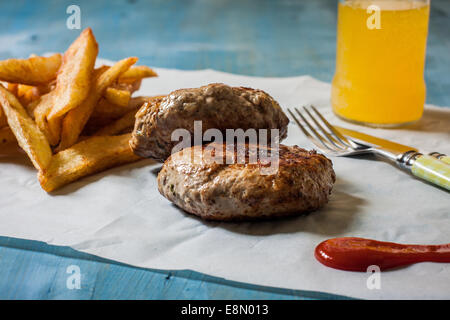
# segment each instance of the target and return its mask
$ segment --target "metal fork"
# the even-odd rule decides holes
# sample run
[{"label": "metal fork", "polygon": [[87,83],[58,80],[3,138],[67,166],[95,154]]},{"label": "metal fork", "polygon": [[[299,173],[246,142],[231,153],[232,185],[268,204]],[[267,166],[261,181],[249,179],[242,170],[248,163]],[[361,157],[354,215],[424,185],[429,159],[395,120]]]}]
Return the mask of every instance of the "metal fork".
[{"label": "metal fork", "polygon": [[313,105],[309,108],[303,106],[303,115],[297,108],[293,108],[302,121],[288,108],[288,112],[309,140],[313,142],[319,150],[326,154],[333,156],[349,156],[365,154],[373,154],[378,155],[385,159],[392,161],[400,167],[409,171],[417,177],[432,183],[450,191],[450,166],[447,164],[429,155],[424,155],[413,150],[402,152],[396,151],[385,147],[379,148],[366,145],[344,136],[327,121],[317,110]]},{"label": "metal fork", "polygon": [[[305,125],[303,125],[296,115],[289,109],[287,110],[305,135],[321,152],[334,156],[348,156],[372,153],[379,153],[379,150],[367,145],[362,144],[344,136],[327,121],[314,106],[310,106],[310,109],[304,106],[303,110],[307,117],[302,114],[297,108],[293,108]],[[307,120],[308,116],[311,120]]]}]

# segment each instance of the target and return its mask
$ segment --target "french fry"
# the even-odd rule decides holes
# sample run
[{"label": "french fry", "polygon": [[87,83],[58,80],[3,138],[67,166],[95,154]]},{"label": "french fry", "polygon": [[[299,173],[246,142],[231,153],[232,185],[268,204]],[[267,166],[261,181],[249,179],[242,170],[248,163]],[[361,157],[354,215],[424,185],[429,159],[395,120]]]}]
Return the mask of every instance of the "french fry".
[{"label": "french fry", "polygon": [[135,109],[130,111],[123,116],[117,120],[99,130],[95,133],[92,135],[97,136],[105,136],[116,135],[121,133],[125,130],[133,127],[135,122],[135,115],[138,110],[139,109]]},{"label": "french fry", "polygon": [[[1,105],[0,106],[0,128],[1,128],[8,125],[7,124],[6,118],[2,110]],[[0,85],[2,85],[6,86],[8,90],[14,94],[18,86],[10,87],[10,85],[15,85],[17,84],[12,84],[5,82],[0,81]]]},{"label": "french fry", "polygon": [[44,95],[37,100],[35,100],[31,102],[27,105],[23,106],[26,108],[28,115],[34,119],[35,118],[34,111],[36,108],[40,103],[43,96],[46,96]]},{"label": "french fry", "polygon": [[112,87],[120,90],[125,90],[131,92],[129,93],[133,93],[139,89],[141,85],[142,79],[136,79],[136,80],[129,82],[119,82],[115,83]]},{"label": "french fry", "polygon": [[[57,146],[61,138],[62,120],[63,117],[59,117],[48,119],[46,119],[53,105],[53,95],[56,93],[53,90],[49,96],[44,95],[41,100],[37,104],[35,100],[27,106],[28,113],[33,112],[34,117],[35,115],[36,122],[49,141],[52,146]],[[96,79],[110,67],[106,66],[102,66],[102,67],[95,69],[92,74],[93,79]]]},{"label": "french fry", "polygon": [[30,85],[45,85],[55,79],[62,59],[60,54],[55,54],[49,57],[32,57],[28,59],[11,59],[0,61],[0,80],[14,83],[18,83]]},{"label": "french fry", "polygon": [[116,136],[105,136],[91,137],[72,146],[54,155],[49,167],[46,171],[40,172],[38,176],[41,186],[45,191],[50,192],[67,184],[88,175],[116,166],[136,161],[142,158],[135,155],[129,146],[129,141],[131,134]]},{"label": "french fry", "polygon": [[105,136],[114,135],[122,133],[125,133],[127,129],[130,129],[130,133],[133,129],[136,118],[136,113],[142,108],[147,108],[151,107],[152,102],[160,101],[166,96],[155,96],[153,97],[137,97],[136,101],[146,101],[143,103],[136,103],[131,105],[135,108],[128,112],[120,118],[106,125],[99,130],[98,130],[92,135],[99,136]]},{"label": "french fry", "polygon": [[[111,103],[104,98],[103,98],[99,100],[99,101],[95,107],[95,108],[92,114],[91,119],[110,119],[114,120],[119,118],[132,109],[128,107],[129,106],[125,107],[119,106]],[[130,101],[133,99],[131,97]]]},{"label": "french fry", "polygon": [[102,98],[96,106],[84,129],[83,128],[83,133],[89,135],[94,134],[104,127],[111,125],[120,118],[125,116],[129,112],[139,109],[145,102],[150,101],[156,97],[139,96],[137,97],[131,98],[129,103],[127,107],[123,107],[119,106],[109,103],[106,99]]},{"label": "french fry", "polygon": [[13,94],[1,85],[0,86],[0,103],[6,116],[8,124],[22,149],[26,152],[36,169],[43,171],[47,168],[50,163],[52,156],[52,151],[48,141],[45,136],[29,116],[24,108]]},{"label": "french fry", "polygon": [[61,137],[62,125],[63,118],[61,116],[60,118],[56,118],[47,121],[48,123],[49,132],[52,140],[51,141],[51,145],[54,146],[58,145],[59,142]]},{"label": "french fry", "polygon": [[125,83],[133,82],[140,79],[151,77],[156,77],[157,73],[153,70],[150,68],[146,66],[134,66],[125,72],[120,76],[118,81],[121,82],[127,82]]},{"label": "french fry", "polygon": [[112,123],[122,117],[127,113],[135,109],[139,109],[146,101],[150,101],[157,98],[161,98],[165,96],[147,97],[149,96],[140,96],[131,98],[129,103],[127,107],[121,107],[110,103],[102,97],[96,106],[91,116],[83,129],[83,133],[90,135],[96,132],[102,128]]},{"label": "french fry", "polygon": [[134,56],[120,61],[103,73],[96,79],[86,100],[80,105],[69,112],[64,118],[62,124],[61,141],[58,147],[58,151],[63,150],[75,144],[84,127],[101,97],[106,89],[108,87],[126,70],[138,60]]},{"label": "french fry", "polygon": [[[37,94],[39,98],[39,93],[37,87],[23,84],[18,84],[17,89],[16,96],[20,98],[21,97],[28,95],[32,95]],[[35,92],[32,92],[34,88],[35,90],[36,88]]]},{"label": "french fry", "polygon": [[17,96],[18,88],[19,84],[15,83],[7,83],[7,89],[16,96]]},{"label": "french fry", "polygon": [[22,84],[19,84],[17,88],[17,93],[16,95],[23,106],[27,106],[28,105],[32,102],[39,99],[41,95],[39,88],[35,86],[31,86]]},{"label": "french fry", "polygon": [[[34,111],[37,106],[41,103],[41,97],[44,96],[51,91],[51,85],[39,86],[31,86],[19,84],[16,90],[16,97],[18,97],[20,103],[24,106],[28,113],[28,115],[34,119]],[[52,106],[47,106],[50,107]]]},{"label": "french fry", "polygon": [[91,118],[96,119],[110,119],[114,120],[119,118],[128,112],[140,106],[151,98],[144,96],[135,97],[131,98],[127,106],[125,107],[116,105],[111,103],[104,98],[100,99],[93,112]]},{"label": "french fry", "polygon": [[87,27],[71,45],[64,55],[63,63],[57,77],[54,100],[54,104],[47,117],[50,120],[60,117],[81,104],[88,96],[91,85],[91,79],[95,62],[98,52],[98,45],[91,29]]},{"label": "french fry", "polygon": [[138,59],[133,57],[121,60],[112,66],[104,66],[94,68],[99,46],[89,27],[73,42],[63,56],[56,54],[50,57],[40,57],[32,55],[27,59],[11,59],[0,62],[0,150],[6,150],[9,143],[18,144],[26,153],[38,171],[38,179],[43,189],[50,192],[83,177],[115,166],[140,160],[129,147],[130,133],[134,125],[136,113],[144,103],[160,97],[141,97],[131,98],[132,93],[139,90],[143,78],[158,76],[151,68],[144,66],[132,67]]},{"label": "french fry", "polygon": [[52,144],[47,121],[46,117],[48,113],[50,110],[52,104],[51,103],[53,98],[53,94],[49,93],[41,97],[40,101],[33,111],[34,117],[35,122],[41,131],[47,138],[48,139],[50,144]]},{"label": "french fry", "polygon": [[[119,83],[129,84],[143,79],[143,78],[156,77],[158,76],[156,72],[152,69],[147,66],[134,66],[130,68],[119,77],[118,82]],[[101,66],[103,67],[110,68],[107,66]]]},{"label": "french fry", "polygon": [[94,69],[92,76],[94,79],[99,77],[99,76],[110,68],[110,66],[103,65],[99,67]]},{"label": "french fry", "polygon": [[55,146],[59,143],[60,137],[62,118],[57,118],[50,121],[47,120],[47,115],[52,107],[55,91],[51,91],[51,92],[47,94],[42,96],[39,104],[33,109],[35,121],[37,125],[44,134],[48,140],[51,146]]},{"label": "french fry", "polygon": [[108,87],[105,92],[104,96],[106,100],[113,104],[124,107],[128,106],[128,105],[131,95],[130,91],[118,89],[112,87]]}]

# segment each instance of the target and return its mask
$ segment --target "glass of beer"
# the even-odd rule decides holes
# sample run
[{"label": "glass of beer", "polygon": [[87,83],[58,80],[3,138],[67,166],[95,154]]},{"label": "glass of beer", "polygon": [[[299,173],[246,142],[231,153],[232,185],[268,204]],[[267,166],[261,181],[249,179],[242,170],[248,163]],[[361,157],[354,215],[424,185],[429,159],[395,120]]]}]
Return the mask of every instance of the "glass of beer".
[{"label": "glass of beer", "polygon": [[341,0],[338,5],[336,72],[333,79],[331,99],[334,112],[343,119],[362,124],[379,127],[394,127],[414,122],[421,118],[425,101],[426,91],[424,71],[430,0]]}]

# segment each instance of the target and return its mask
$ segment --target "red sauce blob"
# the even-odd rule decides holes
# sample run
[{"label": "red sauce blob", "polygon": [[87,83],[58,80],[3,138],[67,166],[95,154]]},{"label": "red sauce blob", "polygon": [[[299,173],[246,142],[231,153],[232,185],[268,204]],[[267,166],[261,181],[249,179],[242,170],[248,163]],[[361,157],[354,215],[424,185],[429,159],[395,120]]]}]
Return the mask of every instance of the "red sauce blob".
[{"label": "red sauce blob", "polygon": [[388,269],[420,262],[445,262],[450,263],[450,244],[434,245],[413,245],[379,241],[368,239],[352,237],[330,239],[322,242],[315,248],[315,256],[318,261],[327,266],[332,268],[350,271],[357,271],[366,272],[367,268],[372,265],[376,265],[382,270]]}]

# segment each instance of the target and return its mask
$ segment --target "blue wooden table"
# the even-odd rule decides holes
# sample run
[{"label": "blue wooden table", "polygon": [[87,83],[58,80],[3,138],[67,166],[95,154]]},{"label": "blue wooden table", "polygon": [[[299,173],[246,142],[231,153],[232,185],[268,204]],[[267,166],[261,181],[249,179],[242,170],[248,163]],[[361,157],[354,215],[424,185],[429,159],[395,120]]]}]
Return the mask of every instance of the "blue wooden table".
[{"label": "blue wooden table", "polygon": [[[99,56],[113,60],[133,55],[140,57],[140,63],[152,66],[185,69],[211,68],[234,73],[261,76],[288,76],[308,74],[325,81],[331,81],[334,70],[337,0],[283,0],[279,1],[223,0],[171,0],[148,1],[140,0],[92,1],[0,1],[0,59],[15,57],[26,57],[31,53],[39,54],[50,51],[63,52],[80,31],[66,28],[67,6],[77,4],[81,10],[81,27],[92,27],[100,46]],[[0,299],[322,299],[339,298],[330,294],[264,287],[228,281],[187,270],[179,271],[140,269],[78,252],[70,248],[51,246],[44,243],[0,236]],[[432,0],[428,42],[426,78],[428,103],[450,107],[450,0]],[[67,267],[77,265],[82,270],[81,289],[68,289],[66,283],[68,278]]]}]

